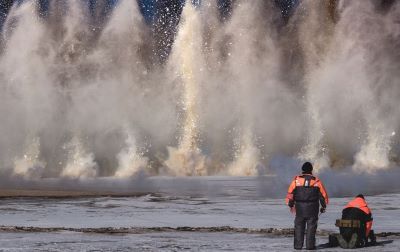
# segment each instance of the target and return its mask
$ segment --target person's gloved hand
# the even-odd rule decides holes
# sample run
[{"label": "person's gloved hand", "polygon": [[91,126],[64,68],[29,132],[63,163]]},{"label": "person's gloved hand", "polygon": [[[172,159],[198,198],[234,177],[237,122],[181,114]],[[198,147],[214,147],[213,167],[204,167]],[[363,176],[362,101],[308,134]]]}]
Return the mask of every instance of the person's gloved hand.
[{"label": "person's gloved hand", "polygon": [[321,208],[320,211],[320,213],[325,213],[326,212],[326,208]]}]

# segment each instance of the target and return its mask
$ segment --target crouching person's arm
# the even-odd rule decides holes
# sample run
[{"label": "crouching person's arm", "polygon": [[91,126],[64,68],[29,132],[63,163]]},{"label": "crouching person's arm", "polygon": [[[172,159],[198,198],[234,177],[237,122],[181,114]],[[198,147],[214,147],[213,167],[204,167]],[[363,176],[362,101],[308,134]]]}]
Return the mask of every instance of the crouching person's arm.
[{"label": "crouching person's arm", "polygon": [[366,237],[368,237],[372,228],[373,220],[371,213],[370,215],[369,213],[368,218],[366,222]]}]

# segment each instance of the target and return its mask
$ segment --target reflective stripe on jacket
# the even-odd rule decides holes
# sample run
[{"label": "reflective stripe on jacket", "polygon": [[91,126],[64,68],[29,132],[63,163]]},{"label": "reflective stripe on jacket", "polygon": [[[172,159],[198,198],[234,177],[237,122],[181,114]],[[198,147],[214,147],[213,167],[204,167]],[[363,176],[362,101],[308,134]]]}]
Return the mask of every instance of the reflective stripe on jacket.
[{"label": "reflective stripe on jacket", "polygon": [[320,203],[324,209],[329,202],[328,196],[322,181],[318,178],[310,174],[303,174],[301,175],[295,176],[288,189],[288,192],[286,198],[286,204],[291,207],[296,206],[296,215],[306,217],[318,216],[319,206]]}]

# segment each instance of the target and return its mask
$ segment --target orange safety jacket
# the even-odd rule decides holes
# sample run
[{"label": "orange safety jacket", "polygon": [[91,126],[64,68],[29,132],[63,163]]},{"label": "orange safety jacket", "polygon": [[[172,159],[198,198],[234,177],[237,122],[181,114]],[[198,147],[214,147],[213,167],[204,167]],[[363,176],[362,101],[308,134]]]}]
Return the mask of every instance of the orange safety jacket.
[{"label": "orange safety jacket", "polygon": [[368,217],[368,221],[366,221],[366,236],[367,238],[369,234],[372,227],[373,222],[372,215],[371,211],[366,202],[365,199],[364,199],[360,197],[357,197],[351,201],[346,205],[344,209],[349,208],[357,208],[364,212]]},{"label": "orange safety jacket", "polygon": [[[303,174],[294,177],[292,182],[290,183],[286,197],[286,203],[289,207],[293,207],[296,202],[295,192],[299,190],[295,190],[300,187],[317,188],[320,194],[320,195],[324,198],[319,200],[323,208],[325,208],[327,204],[328,206],[329,200],[328,195],[322,182],[319,178],[314,176],[311,174]],[[298,204],[303,202],[297,202]],[[297,212],[297,207],[296,209],[296,214]],[[298,198],[297,201],[299,200]]]},{"label": "orange safety jacket", "polygon": [[326,206],[329,202],[329,200],[328,195],[324,186],[321,180],[317,177],[313,176],[315,178],[310,180],[309,185],[305,185],[306,181],[303,175],[299,175],[294,177],[294,178],[289,186],[288,191],[286,198],[286,204],[289,205],[289,201],[293,200],[293,193],[296,188],[297,187],[302,186],[319,187],[319,189],[321,193],[324,198]]}]

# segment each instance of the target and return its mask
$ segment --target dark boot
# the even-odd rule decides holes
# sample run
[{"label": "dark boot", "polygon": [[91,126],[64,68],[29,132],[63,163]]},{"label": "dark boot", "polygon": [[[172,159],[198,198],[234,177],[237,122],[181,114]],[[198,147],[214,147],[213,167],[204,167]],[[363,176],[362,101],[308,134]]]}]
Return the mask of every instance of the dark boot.
[{"label": "dark boot", "polygon": [[306,222],[306,218],[296,216],[295,221],[294,241],[294,249],[302,249],[304,240],[305,228]]},{"label": "dark boot", "polygon": [[351,238],[349,242],[348,243],[348,248],[353,249],[357,247],[357,243],[359,242],[359,237],[357,233],[354,233]]},{"label": "dark boot", "polygon": [[373,230],[371,230],[368,237],[369,237],[370,241],[368,245],[376,245],[376,237]]},{"label": "dark boot", "polygon": [[344,249],[345,249],[349,248],[348,243],[343,237],[342,235],[338,235],[338,242],[340,247]]},{"label": "dark boot", "polygon": [[337,235],[333,234],[330,234],[329,237],[329,246],[331,247],[335,247],[339,246],[338,238]]}]

